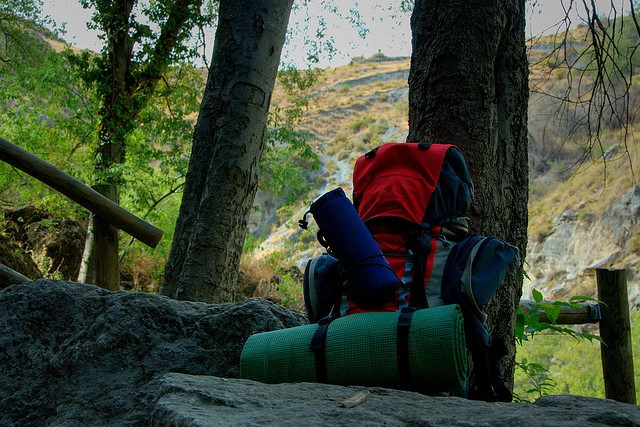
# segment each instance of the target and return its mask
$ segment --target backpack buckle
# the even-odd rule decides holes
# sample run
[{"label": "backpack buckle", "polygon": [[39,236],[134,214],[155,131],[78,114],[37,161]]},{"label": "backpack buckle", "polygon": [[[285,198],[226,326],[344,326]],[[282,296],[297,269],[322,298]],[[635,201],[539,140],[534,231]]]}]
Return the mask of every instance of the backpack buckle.
[{"label": "backpack buckle", "polygon": [[368,160],[374,157],[375,157],[376,154],[379,148],[380,147],[377,147],[372,150],[368,152],[364,155],[364,158]]}]

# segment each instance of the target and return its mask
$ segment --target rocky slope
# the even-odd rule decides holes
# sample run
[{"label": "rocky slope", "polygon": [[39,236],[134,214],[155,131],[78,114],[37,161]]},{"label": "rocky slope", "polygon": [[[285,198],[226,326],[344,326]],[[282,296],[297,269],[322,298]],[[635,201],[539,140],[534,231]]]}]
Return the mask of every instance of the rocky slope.
[{"label": "rocky slope", "polygon": [[546,295],[565,297],[575,295],[584,295],[595,296],[595,268],[626,268],[630,306],[640,308],[640,254],[635,246],[640,232],[640,185],[636,185],[628,190],[600,215],[590,212],[581,212],[569,209],[551,220],[551,228],[546,236],[538,240],[530,238],[528,246],[528,264],[535,267],[529,272],[530,281],[525,281],[524,293],[528,295],[533,288],[544,291]]}]

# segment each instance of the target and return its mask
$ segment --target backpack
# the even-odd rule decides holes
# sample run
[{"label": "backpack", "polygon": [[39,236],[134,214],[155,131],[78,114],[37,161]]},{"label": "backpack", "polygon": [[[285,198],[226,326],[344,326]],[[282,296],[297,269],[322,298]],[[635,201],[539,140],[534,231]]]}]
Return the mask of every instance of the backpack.
[{"label": "backpack", "polygon": [[[353,205],[398,278],[397,289],[393,298],[379,301],[376,311],[400,311],[410,308],[418,309],[449,304],[460,304],[465,321],[465,335],[474,366],[467,397],[491,401],[509,401],[513,398],[500,377],[497,361],[506,354],[504,346],[492,339],[483,309],[504,277],[509,265],[517,256],[517,249],[496,238],[468,235],[468,215],[473,196],[473,184],[461,151],[453,145],[421,143],[387,143],[357,158],[353,176]],[[309,319],[312,323],[324,317],[371,311],[371,305],[363,307],[352,293],[353,285],[336,257],[325,253],[315,261],[311,259],[305,269],[304,291]],[[316,295],[315,302],[307,300],[307,296]]]},{"label": "backpack", "polygon": [[[354,205],[402,284],[395,307],[388,306],[397,310],[407,306],[418,308],[442,305],[443,301],[440,295],[441,269],[433,267],[443,266],[453,243],[460,241],[468,232],[468,213],[472,203],[473,185],[461,151],[453,145],[421,143],[387,143],[357,158],[353,175],[353,193]],[[349,313],[362,311],[359,307],[351,301]]]}]

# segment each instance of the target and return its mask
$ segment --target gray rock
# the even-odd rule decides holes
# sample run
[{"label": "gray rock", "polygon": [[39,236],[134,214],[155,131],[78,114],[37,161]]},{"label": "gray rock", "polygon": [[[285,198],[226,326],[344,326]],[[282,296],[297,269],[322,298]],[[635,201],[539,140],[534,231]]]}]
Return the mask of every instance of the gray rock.
[{"label": "gray rock", "polygon": [[155,295],[126,292],[109,292],[93,286],[68,282],[39,280],[9,287],[0,293],[0,425],[62,425],[147,424],[154,399],[156,376],[168,372],[235,377],[239,377],[239,357],[245,341],[252,333],[301,325],[304,321],[304,316],[262,300],[254,299],[235,304],[208,305],[203,303],[183,302]]},{"label": "gray rock", "polygon": [[637,235],[640,231],[640,183],[631,188],[610,207],[605,213],[603,219],[607,223],[612,224],[611,231],[611,235],[616,243],[622,247],[624,247],[626,243],[632,236]]},{"label": "gray rock", "polygon": [[267,385],[251,381],[179,374],[167,374],[159,380],[158,398],[151,420],[152,426],[192,426],[207,427],[232,425],[237,426],[361,426],[482,426],[493,427],[522,425],[539,426],[573,426],[577,427],[610,425],[640,426],[640,407],[601,399],[576,396],[544,396],[533,404],[511,403],[491,403],[472,401],[456,397],[432,397],[410,392],[380,388],[347,387],[306,383]]},{"label": "gray rock", "polygon": [[240,303],[215,305],[176,301],[165,297],[131,292],[109,292],[93,286],[68,282],[39,280],[9,287],[0,293],[0,426],[47,425],[52,426],[121,425],[134,426],[321,425],[502,426],[524,424],[542,426],[640,425],[640,407],[605,400],[572,396],[552,396],[539,399],[536,404],[488,403],[455,398],[431,397],[410,392],[378,388],[346,387],[308,383],[268,385],[238,378],[240,352],[248,336],[257,332],[297,326],[304,323],[303,314],[254,298]]}]

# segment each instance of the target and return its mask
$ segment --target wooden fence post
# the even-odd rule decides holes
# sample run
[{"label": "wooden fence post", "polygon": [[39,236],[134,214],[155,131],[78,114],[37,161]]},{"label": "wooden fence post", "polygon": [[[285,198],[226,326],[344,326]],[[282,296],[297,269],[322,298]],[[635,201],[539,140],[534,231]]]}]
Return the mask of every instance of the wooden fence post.
[{"label": "wooden fence post", "polygon": [[[95,276],[95,285],[105,289],[114,291],[120,289],[120,271],[118,254],[119,252],[119,236],[118,229],[95,214],[93,220],[93,234],[94,244],[92,256]],[[109,199],[117,203],[117,194],[115,186],[105,185],[95,185],[94,189]]]},{"label": "wooden fence post", "polygon": [[600,336],[604,342],[601,347],[602,364],[606,398],[626,403],[636,404],[635,386],[629,310],[626,274],[626,270],[596,269],[596,275],[598,298],[604,304],[601,304],[602,318],[600,325]]}]

